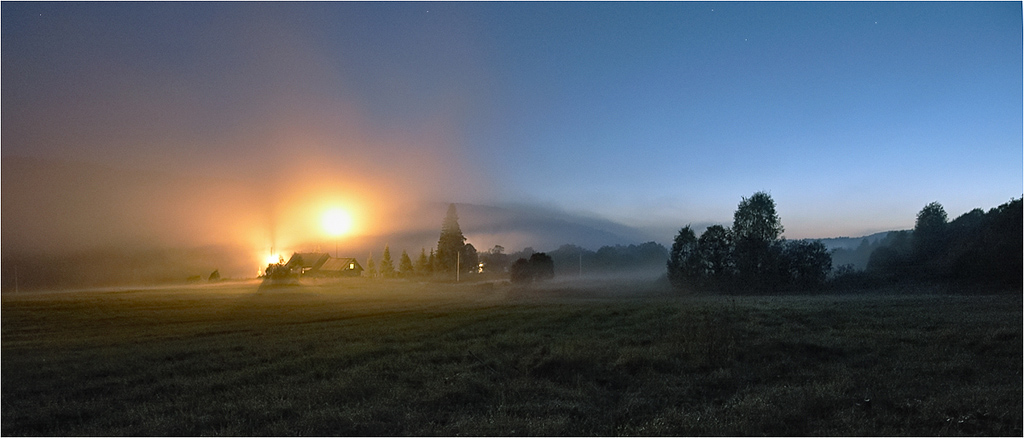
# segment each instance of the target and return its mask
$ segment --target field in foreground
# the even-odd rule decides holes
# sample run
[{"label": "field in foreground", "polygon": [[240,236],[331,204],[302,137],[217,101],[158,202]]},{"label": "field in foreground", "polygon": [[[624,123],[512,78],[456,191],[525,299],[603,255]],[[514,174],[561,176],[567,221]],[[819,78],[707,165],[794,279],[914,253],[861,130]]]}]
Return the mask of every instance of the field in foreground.
[{"label": "field in foreground", "polygon": [[1020,294],[981,296],[672,297],[653,294],[643,298],[603,293],[592,296],[584,289],[524,292],[499,286],[353,282],[261,291],[256,284],[220,285],[216,287],[3,295],[2,312],[2,435],[1018,435],[1022,435],[1022,302]]}]

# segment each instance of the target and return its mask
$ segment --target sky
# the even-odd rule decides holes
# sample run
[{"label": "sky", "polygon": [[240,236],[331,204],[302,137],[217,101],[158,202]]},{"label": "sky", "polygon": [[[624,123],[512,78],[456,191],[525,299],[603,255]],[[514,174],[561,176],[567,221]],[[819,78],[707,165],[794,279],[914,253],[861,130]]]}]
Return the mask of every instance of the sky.
[{"label": "sky", "polygon": [[[705,2],[300,3],[284,2],[38,3],[2,2],[2,156],[94,165],[123,176],[98,184],[31,182],[5,192],[5,239],[48,235],[56,242],[86,236],[158,237],[165,244],[205,233],[264,244],[309,225],[298,218],[327,203],[346,206],[365,235],[407,227],[415,204],[457,202],[490,205],[530,205],[605,219],[644,230],[667,245],[677,229],[688,224],[730,223],[738,202],[760,190],[772,194],[788,238],[858,236],[886,230],[912,228],[916,212],[932,200],[943,203],[951,219],[974,208],[990,209],[1023,193],[1022,10],[1020,2],[783,3]],[[140,181],[172,181],[154,191],[121,193]],[[129,216],[151,226],[146,230],[124,234]],[[104,198],[112,208],[76,207]]]}]

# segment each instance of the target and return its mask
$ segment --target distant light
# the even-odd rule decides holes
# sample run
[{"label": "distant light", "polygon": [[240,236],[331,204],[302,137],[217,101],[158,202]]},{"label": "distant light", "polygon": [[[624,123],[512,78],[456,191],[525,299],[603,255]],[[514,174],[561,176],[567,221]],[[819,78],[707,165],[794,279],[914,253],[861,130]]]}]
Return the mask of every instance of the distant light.
[{"label": "distant light", "polygon": [[268,264],[275,264],[280,263],[283,259],[280,254],[271,254],[266,257],[265,262]]},{"label": "distant light", "polygon": [[324,213],[322,221],[322,224],[326,232],[332,236],[340,236],[346,234],[351,230],[353,222],[350,214],[345,210],[338,208],[333,208]]}]

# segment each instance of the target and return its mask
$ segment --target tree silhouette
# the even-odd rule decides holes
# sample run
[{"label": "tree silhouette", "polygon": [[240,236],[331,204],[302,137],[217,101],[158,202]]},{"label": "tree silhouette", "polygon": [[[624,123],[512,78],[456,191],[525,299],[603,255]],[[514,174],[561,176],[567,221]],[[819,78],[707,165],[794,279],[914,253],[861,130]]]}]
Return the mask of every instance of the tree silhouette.
[{"label": "tree silhouette", "polygon": [[466,239],[462,232],[458,222],[458,217],[455,204],[450,204],[445,217],[443,221],[438,243],[436,258],[441,272],[454,272],[458,263],[460,257],[464,251]]},{"label": "tree silhouette", "polygon": [[367,277],[372,278],[376,277],[377,273],[376,269],[376,265],[373,258],[372,251],[368,257],[364,273]]},{"label": "tree silhouette", "polygon": [[393,261],[390,254],[389,245],[386,244],[384,250],[379,267],[379,272],[381,277],[386,278],[391,278],[395,276],[395,270]]},{"label": "tree silhouette", "polygon": [[552,258],[545,253],[542,252],[531,255],[529,261],[533,275],[535,280],[542,280],[554,278],[554,263]]},{"label": "tree silhouette", "polygon": [[669,259],[667,263],[669,281],[676,289],[683,289],[694,286],[694,282],[697,277],[695,268],[697,239],[694,232],[688,224],[680,230],[674,240],[669,255]]},{"label": "tree silhouette", "polygon": [[933,202],[928,204],[918,213],[912,238],[912,243],[914,250],[915,257],[922,260],[931,256],[939,253],[945,245],[946,241],[946,237],[947,215],[942,205],[937,202]]},{"label": "tree silhouette", "polygon": [[820,241],[809,242],[805,241],[793,241],[787,243],[785,247],[785,255],[784,259],[788,266],[790,279],[793,285],[799,289],[808,290],[816,290],[825,284],[828,275],[832,269],[832,260],[828,250]]},{"label": "tree silhouette", "polygon": [[536,281],[554,278],[554,263],[552,258],[544,253],[533,253],[528,260],[525,258],[518,258],[510,267],[510,279],[512,283],[521,284],[527,284]]},{"label": "tree silhouette", "polygon": [[716,286],[724,286],[728,280],[732,277],[735,267],[733,259],[733,238],[730,230],[720,225],[713,225],[708,227],[698,240],[696,250],[699,261],[700,275],[706,284]]},{"label": "tree silhouette", "polygon": [[410,277],[415,274],[414,269],[413,263],[411,259],[406,250],[403,250],[400,257],[399,266],[400,275],[404,277]]},{"label": "tree silhouette", "polygon": [[737,271],[741,282],[750,287],[765,289],[775,289],[779,287],[780,261],[782,250],[777,243],[784,229],[775,208],[775,204],[770,195],[764,192],[757,192],[749,198],[742,198],[734,215],[734,221],[732,229],[735,245],[734,253]]},{"label": "tree silhouette", "polygon": [[425,248],[421,248],[421,252],[416,262],[415,271],[417,275],[422,276],[427,275],[431,272],[432,268],[431,263],[430,264],[431,259],[427,256]]}]

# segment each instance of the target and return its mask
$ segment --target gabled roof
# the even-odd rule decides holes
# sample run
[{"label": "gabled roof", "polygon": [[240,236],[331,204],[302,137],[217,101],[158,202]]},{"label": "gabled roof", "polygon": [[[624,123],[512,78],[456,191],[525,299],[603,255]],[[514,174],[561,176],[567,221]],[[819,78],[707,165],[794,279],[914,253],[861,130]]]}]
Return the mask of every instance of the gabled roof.
[{"label": "gabled roof", "polygon": [[321,271],[335,271],[362,270],[362,268],[354,258],[329,258],[317,269]]},{"label": "gabled roof", "polygon": [[319,269],[329,258],[329,254],[325,253],[320,253],[311,252],[307,253],[294,253],[287,264],[290,268],[294,268]]}]

